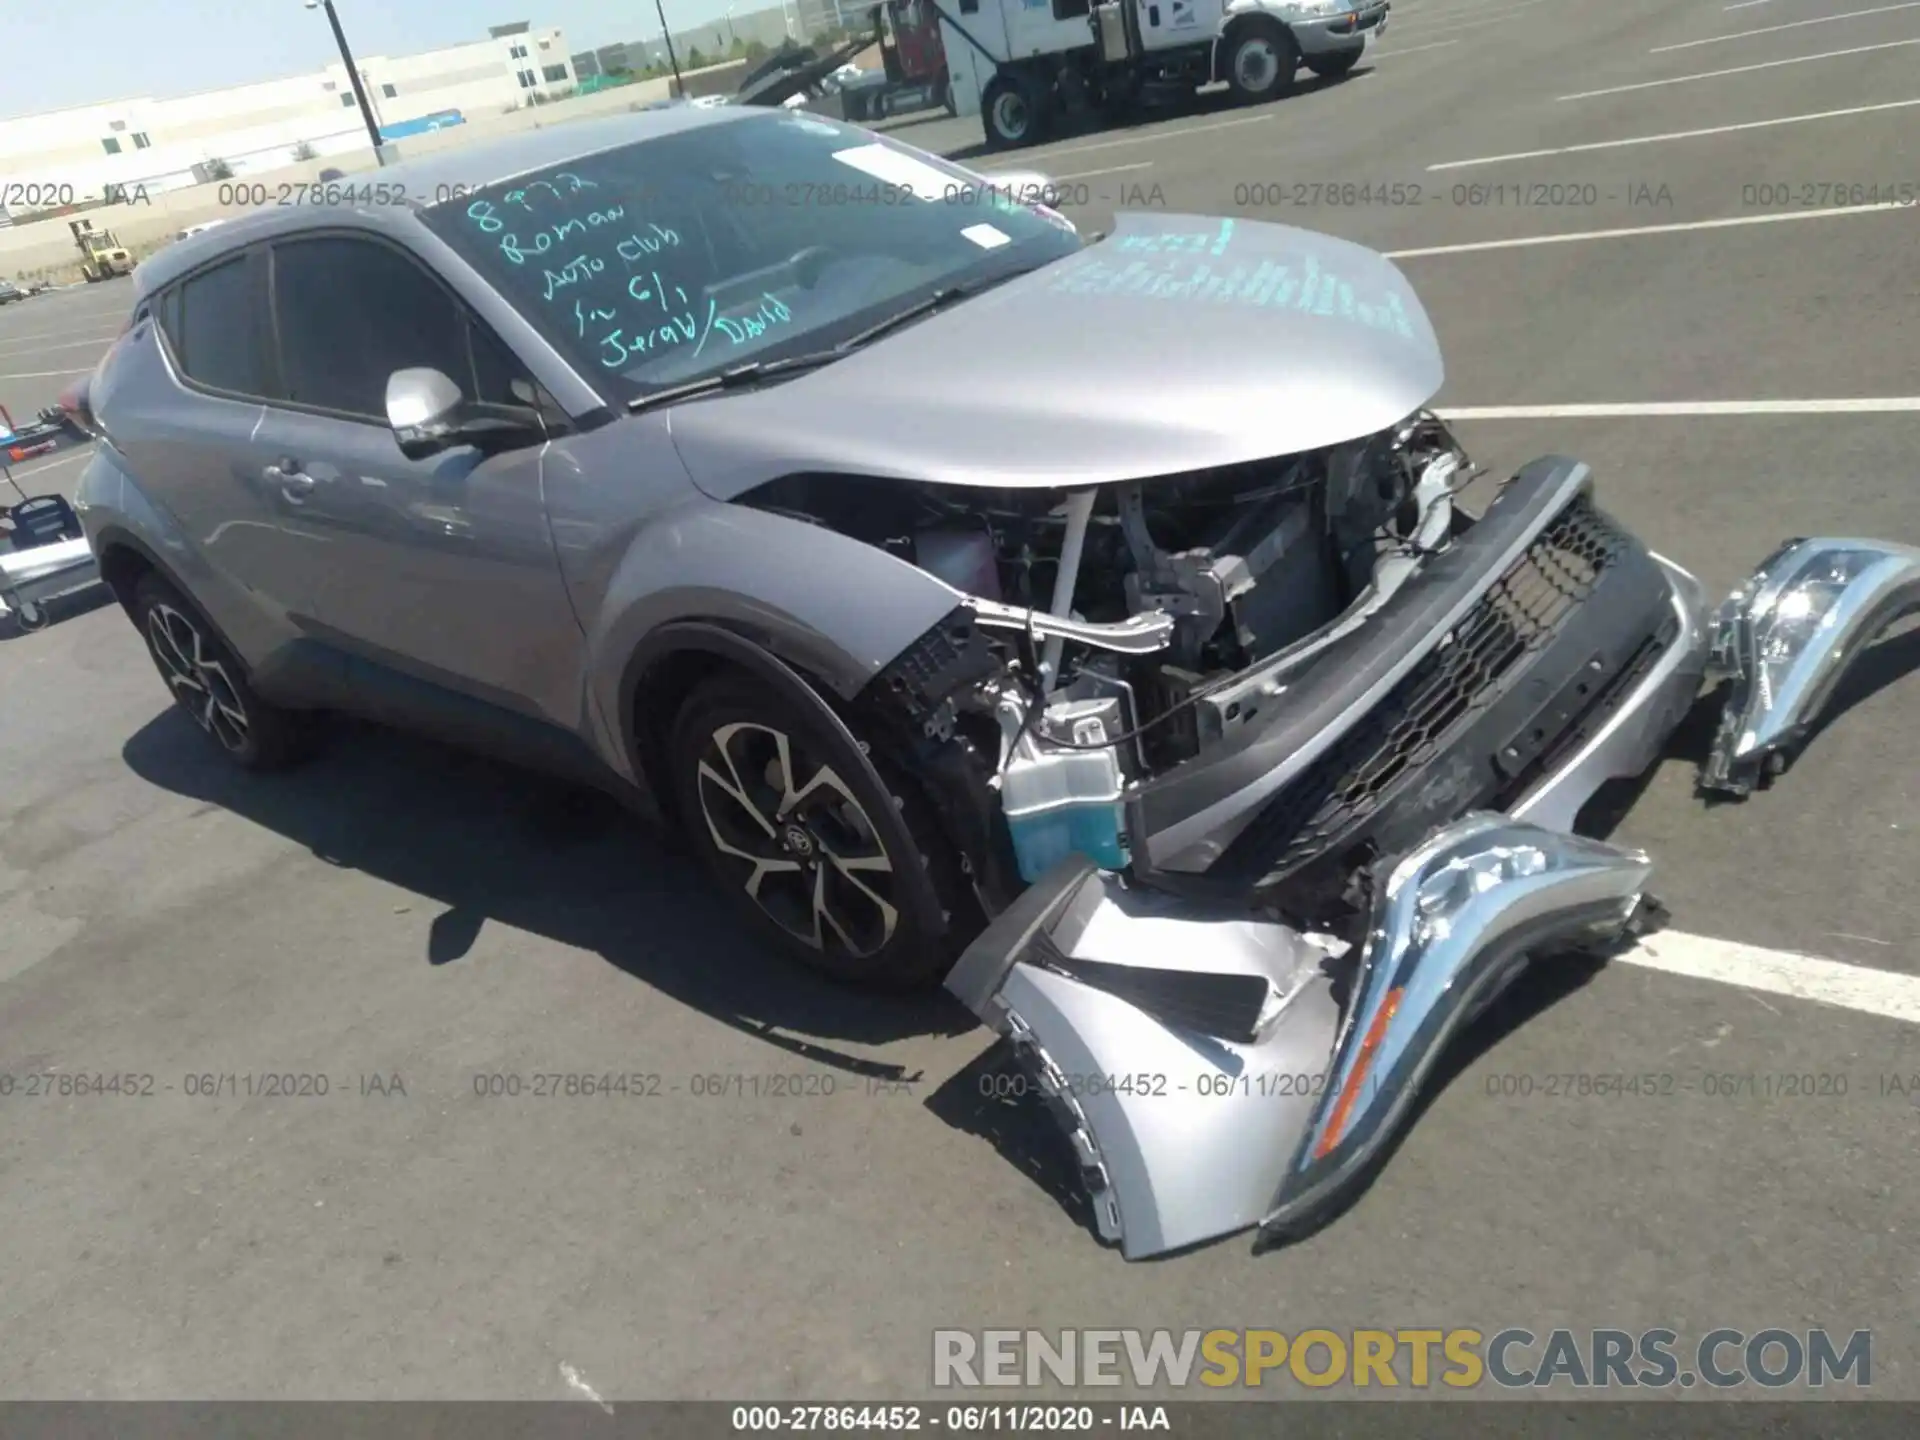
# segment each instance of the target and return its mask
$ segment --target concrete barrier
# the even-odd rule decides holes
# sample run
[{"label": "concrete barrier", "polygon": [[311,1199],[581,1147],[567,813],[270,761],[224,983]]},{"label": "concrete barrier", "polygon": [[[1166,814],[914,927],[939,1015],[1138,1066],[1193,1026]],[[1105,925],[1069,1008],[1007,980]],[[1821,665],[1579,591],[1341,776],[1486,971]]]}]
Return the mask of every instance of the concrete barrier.
[{"label": "concrete barrier", "polygon": [[[228,217],[255,206],[231,203],[237,186],[253,194],[280,195],[282,188],[317,183],[321,171],[329,168],[372,179],[379,167],[371,150],[293,163],[272,172],[250,171],[245,177],[140,196],[136,191],[127,201],[0,228],[0,273],[22,281],[61,284],[81,280],[79,252],[67,222],[82,213],[99,229],[110,230],[138,261],[171,243],[186,227]],[[491,116],[478,116],[459,126],[404,139],[394,144],[402,160],[462,147],[507,135],[596,117],[632,112],[670,97],[670,79],[644,81]],[[747,67],[743,60],[682,73],[688,95],[733,94]]]}]

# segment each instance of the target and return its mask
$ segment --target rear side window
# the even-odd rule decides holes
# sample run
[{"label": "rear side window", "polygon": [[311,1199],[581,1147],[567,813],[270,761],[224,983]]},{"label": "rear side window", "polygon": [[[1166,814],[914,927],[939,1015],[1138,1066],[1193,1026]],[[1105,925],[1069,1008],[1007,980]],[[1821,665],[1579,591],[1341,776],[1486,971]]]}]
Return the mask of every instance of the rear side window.
[{"label": "rear side window", "polygon": [[473,366],[468,347],[467,318],[458,303],[416,264],[387,245],[352,238],[332,237],[281,243],[274,248],[273,289],[284,397],[294,403],[384,421],[386,384],[393,371],[416,367],[438,368],[473,396]]},{"label": "rear side window", "polygon": [[250,395],[264,394],[265,386],[252,301],[251,276],[246,256],[239,256],[191,278],[175,289],[162,304],[162,322],[180,367],[193,381],[210,388]]}]

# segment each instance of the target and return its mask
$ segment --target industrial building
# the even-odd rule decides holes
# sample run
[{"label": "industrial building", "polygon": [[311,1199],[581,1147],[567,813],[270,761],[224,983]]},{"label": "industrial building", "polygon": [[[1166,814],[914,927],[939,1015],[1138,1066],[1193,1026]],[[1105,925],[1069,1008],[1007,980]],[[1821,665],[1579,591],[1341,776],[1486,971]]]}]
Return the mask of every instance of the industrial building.
[{"label": "industrial building", "polygon": [[[814,38],[839,29],[856,32],[869,28],[874,0],[783,0],[777,4],[750,9],[745,1],[728,7],[719,19],[672,31],[673,52],[684,68],[693,51],[708,61],[730,54],[736,45],[756,44],[775,51],[787,42],[810,43]],[[667,67],[671,64],[667,44],[658,32],[647,38],[603,46],[571,56],[576,73],[584,80],[598,75]]]},{"label": "industrial building", "polygon": [[[233,175],[282,168],[294,161],[371,149],[371,143],[344,66],[337,61],[324,69],[298,76],[172,98],[141,97],[0,121],[0,175],[31,177],[59,205],[95,201],[116,187],[153,193]],[[396,140],[559,97],[577,81],[562,30],[519,23],[494,27],[487,39],[409,56],[355,56],[382,140]]]}]

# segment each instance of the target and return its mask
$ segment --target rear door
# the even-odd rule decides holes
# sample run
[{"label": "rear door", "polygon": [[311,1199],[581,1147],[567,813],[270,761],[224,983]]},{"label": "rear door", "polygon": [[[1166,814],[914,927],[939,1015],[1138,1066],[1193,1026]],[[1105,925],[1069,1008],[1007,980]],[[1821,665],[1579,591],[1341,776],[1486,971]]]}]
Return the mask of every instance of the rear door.
[{"label": "rear door", "polygon": [[481,404],[525,405],[534,383],[506,348],[416,257],[386,239],[336,230],[276,241],[271,248],[269,287],[278,384],[261,425],[289,500],[320,543],[306,556],[317,624],[345,652],[391,671],[571,729],[579,726],[583,640],[560,573],[542,502],[540,444],[485,458],[469,447],[414,461],[403,456],[385,418],[386,381],[396,369],[438,368]]},{"label": "rear door", "polygon": [[193,552],[172,560],[198,601],[256,670],[268,669],[298,637],[310,613],[310,595],[300,588],[301,554],[312,543],[276,488],[262,480],[271,458],[259,434],[269,382],[264,321],[264,251],[244,250],[219,257],[155,294],[91,382],[89,400],[140,490],[182,528]]}]

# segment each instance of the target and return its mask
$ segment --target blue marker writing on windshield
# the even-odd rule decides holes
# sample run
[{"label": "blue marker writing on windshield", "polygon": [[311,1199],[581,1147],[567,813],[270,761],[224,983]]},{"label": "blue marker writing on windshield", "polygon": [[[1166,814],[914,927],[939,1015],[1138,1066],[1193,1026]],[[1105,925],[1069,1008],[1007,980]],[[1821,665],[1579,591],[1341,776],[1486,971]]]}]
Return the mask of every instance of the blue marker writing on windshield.
[{"label": "blue marker writing on windshield", "polygon": [[621,258],[631,263],[660,252],[664,248],[676,247],[682,242],[679,234],[674,230],[650,223],[647,228],[650,233],[645,236],[634,232],[617,244],[616,250]]}]

